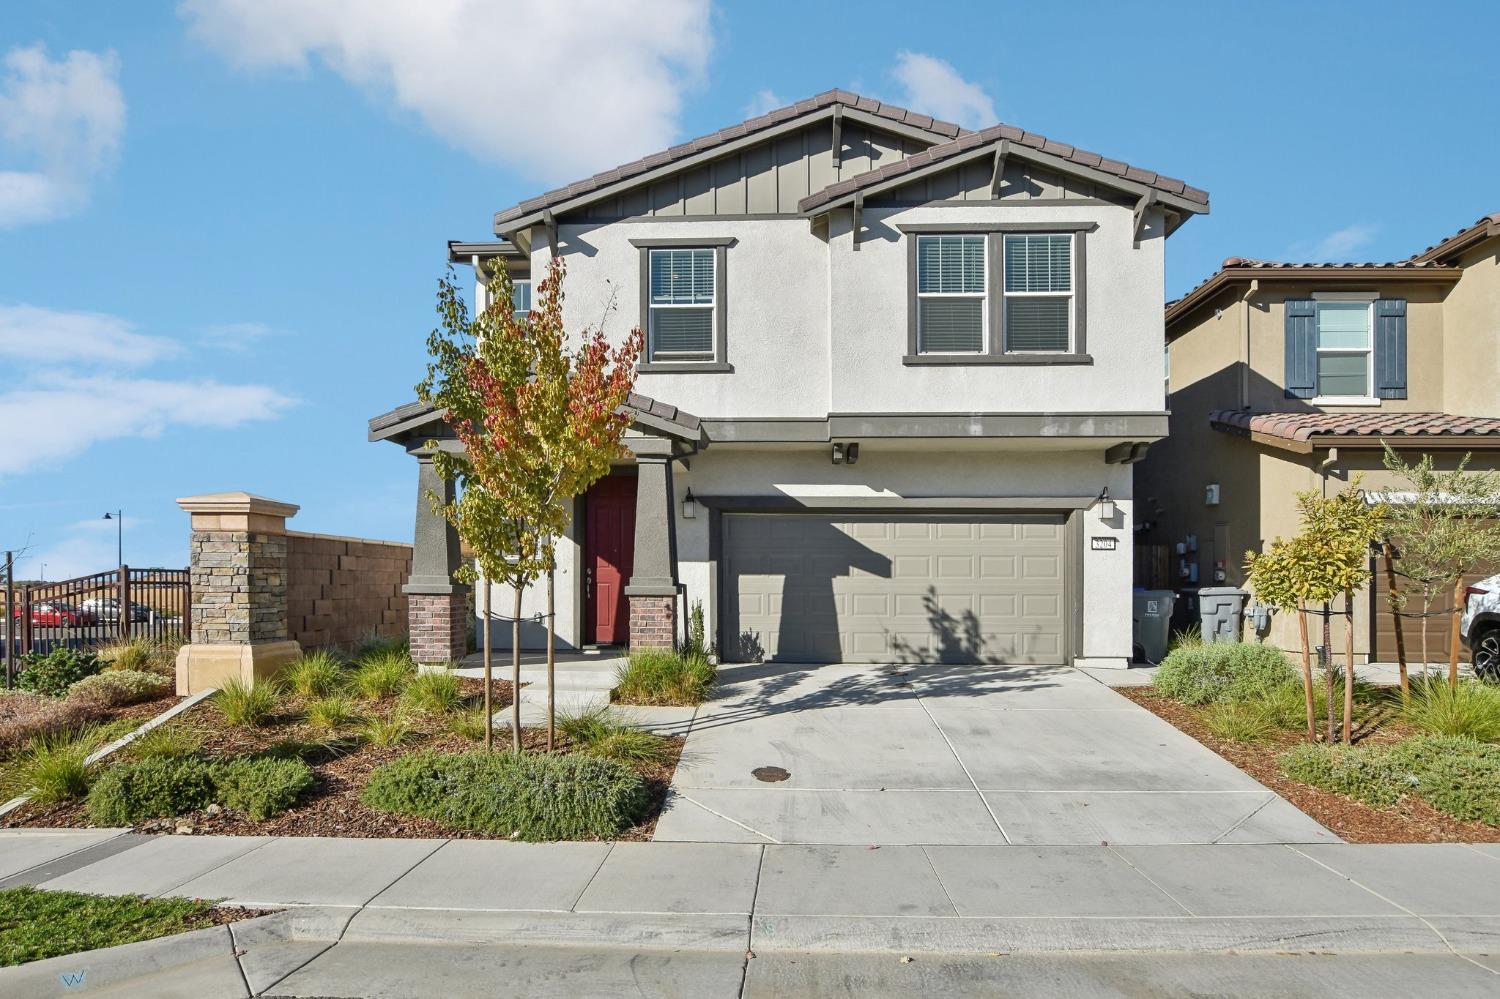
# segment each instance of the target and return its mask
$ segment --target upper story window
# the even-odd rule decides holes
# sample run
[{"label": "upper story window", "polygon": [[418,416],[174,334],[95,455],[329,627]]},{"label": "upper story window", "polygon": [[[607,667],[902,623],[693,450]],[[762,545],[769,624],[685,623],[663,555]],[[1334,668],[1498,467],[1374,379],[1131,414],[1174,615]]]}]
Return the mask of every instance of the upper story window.
[{"label": "upper story window", "polygon": [[908,237],[909,310],[905,365],[1033,364],[1068,365],[1093,363],[1085,348],[1085,239],[1098,225],[1091,222],[1028,223],[999,221],[992,223],[906,224],[895,227]]},{"label": "upper story window", "polygon": [[987,238],[983,235],[932,235],[917,237],[917,313],[919,350],[924,353],[979,353],[985,349],[987,322]]},{"label": "upper story window", "polygon": [[638,369],[643,373],[730,372],[734,369],[727,361],[725,274],[728,248],[736,242],[733,238],[630,239],[641,253],[641,328],[646,334],[645,354]]},{"label": "upper story window", "polygon": [[1317,396],[1327,398],[1369,398],[1371,394],[1372,326],[1372,302],[1318,301],[1317,306]]},{"label": "upper story window", "polygon": [[513,315],[516,320],[525,320],[533,307],[532,284],[531,279],[518,279],[513,281],[513,302],[514,310]]},{"label": "upper story window", "polygon": [[1009,352],[1039,352],[1066,353],[1071,349],[1073,317],[1073,234],[1027,234],[1004,236],[1004,276],[1005,349]]}]

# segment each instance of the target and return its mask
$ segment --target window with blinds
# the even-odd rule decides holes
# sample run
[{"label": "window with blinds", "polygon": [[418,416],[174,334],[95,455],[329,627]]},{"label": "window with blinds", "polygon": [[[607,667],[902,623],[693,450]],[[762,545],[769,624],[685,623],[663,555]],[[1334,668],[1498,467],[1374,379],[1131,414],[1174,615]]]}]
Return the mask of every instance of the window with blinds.
[{"label": "window with blinds", "polygon": [[518,279],[513,282],[513,304],[514,308],[513,315],[517,321],[526,320],[533,306],[532,283],[530,279]]},{"label": "window with blinds", "polygon": [[1004,303],[1005,349],[1009,352],[1069,352],[1072,341],[1073,289],[1073,236],[1069,234],[1027,234],[1004,236]]},{"label": "window with blinds", "polygon": [[716,296],[715,251],[711,248],[651,249],[649,255],[649,290],[648,353],[651,360],[700,360],[713,358]]},{"label": "window with blinds", "polygon": [[923,353],[977,353],[985,350],[986,302],[986,237],[982,235],[936,235],[917,237],[917,304],[918,350]]}]

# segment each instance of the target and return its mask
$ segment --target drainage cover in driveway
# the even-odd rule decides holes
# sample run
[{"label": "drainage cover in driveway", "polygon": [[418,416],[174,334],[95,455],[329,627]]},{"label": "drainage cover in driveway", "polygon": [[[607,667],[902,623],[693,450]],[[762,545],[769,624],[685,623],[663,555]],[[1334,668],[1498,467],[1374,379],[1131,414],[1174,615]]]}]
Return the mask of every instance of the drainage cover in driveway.
[{"label": "drainage cover in driveway", "polygon": [[772,766],[763,766],[750,771],[757,780],[764,782],[780,782],[789,779],[791,773],[784,768]]}]

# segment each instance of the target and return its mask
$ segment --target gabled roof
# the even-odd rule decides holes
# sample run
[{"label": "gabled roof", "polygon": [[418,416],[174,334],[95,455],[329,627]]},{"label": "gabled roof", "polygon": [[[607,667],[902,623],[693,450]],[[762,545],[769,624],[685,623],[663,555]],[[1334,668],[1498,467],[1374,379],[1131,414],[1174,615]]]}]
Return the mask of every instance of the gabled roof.
[{"label": "gabled roof", "polygon": [[832,90],[778,109],[527,200],[494,215],[495,232],[510,232],[540,220],[542,211],[571,209],[587,203],[615,186],[666,167],[682,168],[690,163],[728,153],[728,147],[744,140],[756,140],[798,120],[832,113],[833,107],[839,107],[850,118],[936,144],[970,133],[961,126],[843,90]]},{"label": "gabled roof", "polygon": [[1149,190],[1182,211],[1202,213],[1208,210],[1209,194],[1176,179],[1118,161],[1005,124],[997,124],[976,133],[970,133],[889,164],[832,185],[801,200],[799,210],[805,214],[820,213],[850,201],[857,192],[867,193],[888,185],[915,179],[913,175],[939,167],[945,168],[972,156],[984,155],[1002,142],[1010,143],[1017,157],[1043,160],[1065,170],[1070,168],[1103,183],[1139,193]]},{"label": "gabled roof", "polygon": [[[398,442],[445,436],[444,413],[428,403],[413,401],[368,420],[368,441],[394,440]],[[622,409],[630,413],[636,427],[645,431],[675,438],[692,443],[700,442],[702,438],[702,424],[699,418],[672,405],[637,393],[631,393]]]},{"label": "gabled roof", "polygon": [[1419,253],[1413,255],[1409,260],[1419,263],[1441,263],[1485,239],[1500,235],[1500,213],[1493,213],[1479,219],[1476,223],[1466,228]]},{"label": "gabled roof", "polygon": [[1500,419],[1461,416],[1437,412],[1374,412],[1364,413],[1284,412],[1256,412],[1237,410],[1214,410],[1209,413],[1209,426],[1218,431],[1252,438],[1259,443],[1301,453],[1309,453],[1316,447],[1378,447],[1386,440],[1396,447],[1417,445],[1491,448],[1500,448]]}]

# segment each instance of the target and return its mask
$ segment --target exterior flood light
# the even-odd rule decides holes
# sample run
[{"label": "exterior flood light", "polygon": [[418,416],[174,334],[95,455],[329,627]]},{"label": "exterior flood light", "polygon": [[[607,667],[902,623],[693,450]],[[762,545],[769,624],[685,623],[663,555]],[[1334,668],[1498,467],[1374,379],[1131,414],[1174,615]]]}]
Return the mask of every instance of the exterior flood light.
[{"label": "exterior flood light", "polygon": [[695,519],[697,510],[697,504],[691,488],[688,488],[684,496],[682,502],[682,515],[684,519]]},{"label": "exterior flood light", "polygon": [[1107,522],[1112,520],[1115,515],[1115,503],[1110,496],[1108,488],[1106,487],[1102,489],[1097,501],[1100,520]]},{"label": "exterior flood light", "polygon": [[836,442],[832,444],[831,455],[831,462],[836,465],[845,463],[845,447],[843,443]]},{"label": "exterior flood light", "polygon": [[845,447],[845,463],[849,465],[855,464],[858,459],[860,446],[858,442],[848,443]]}]

